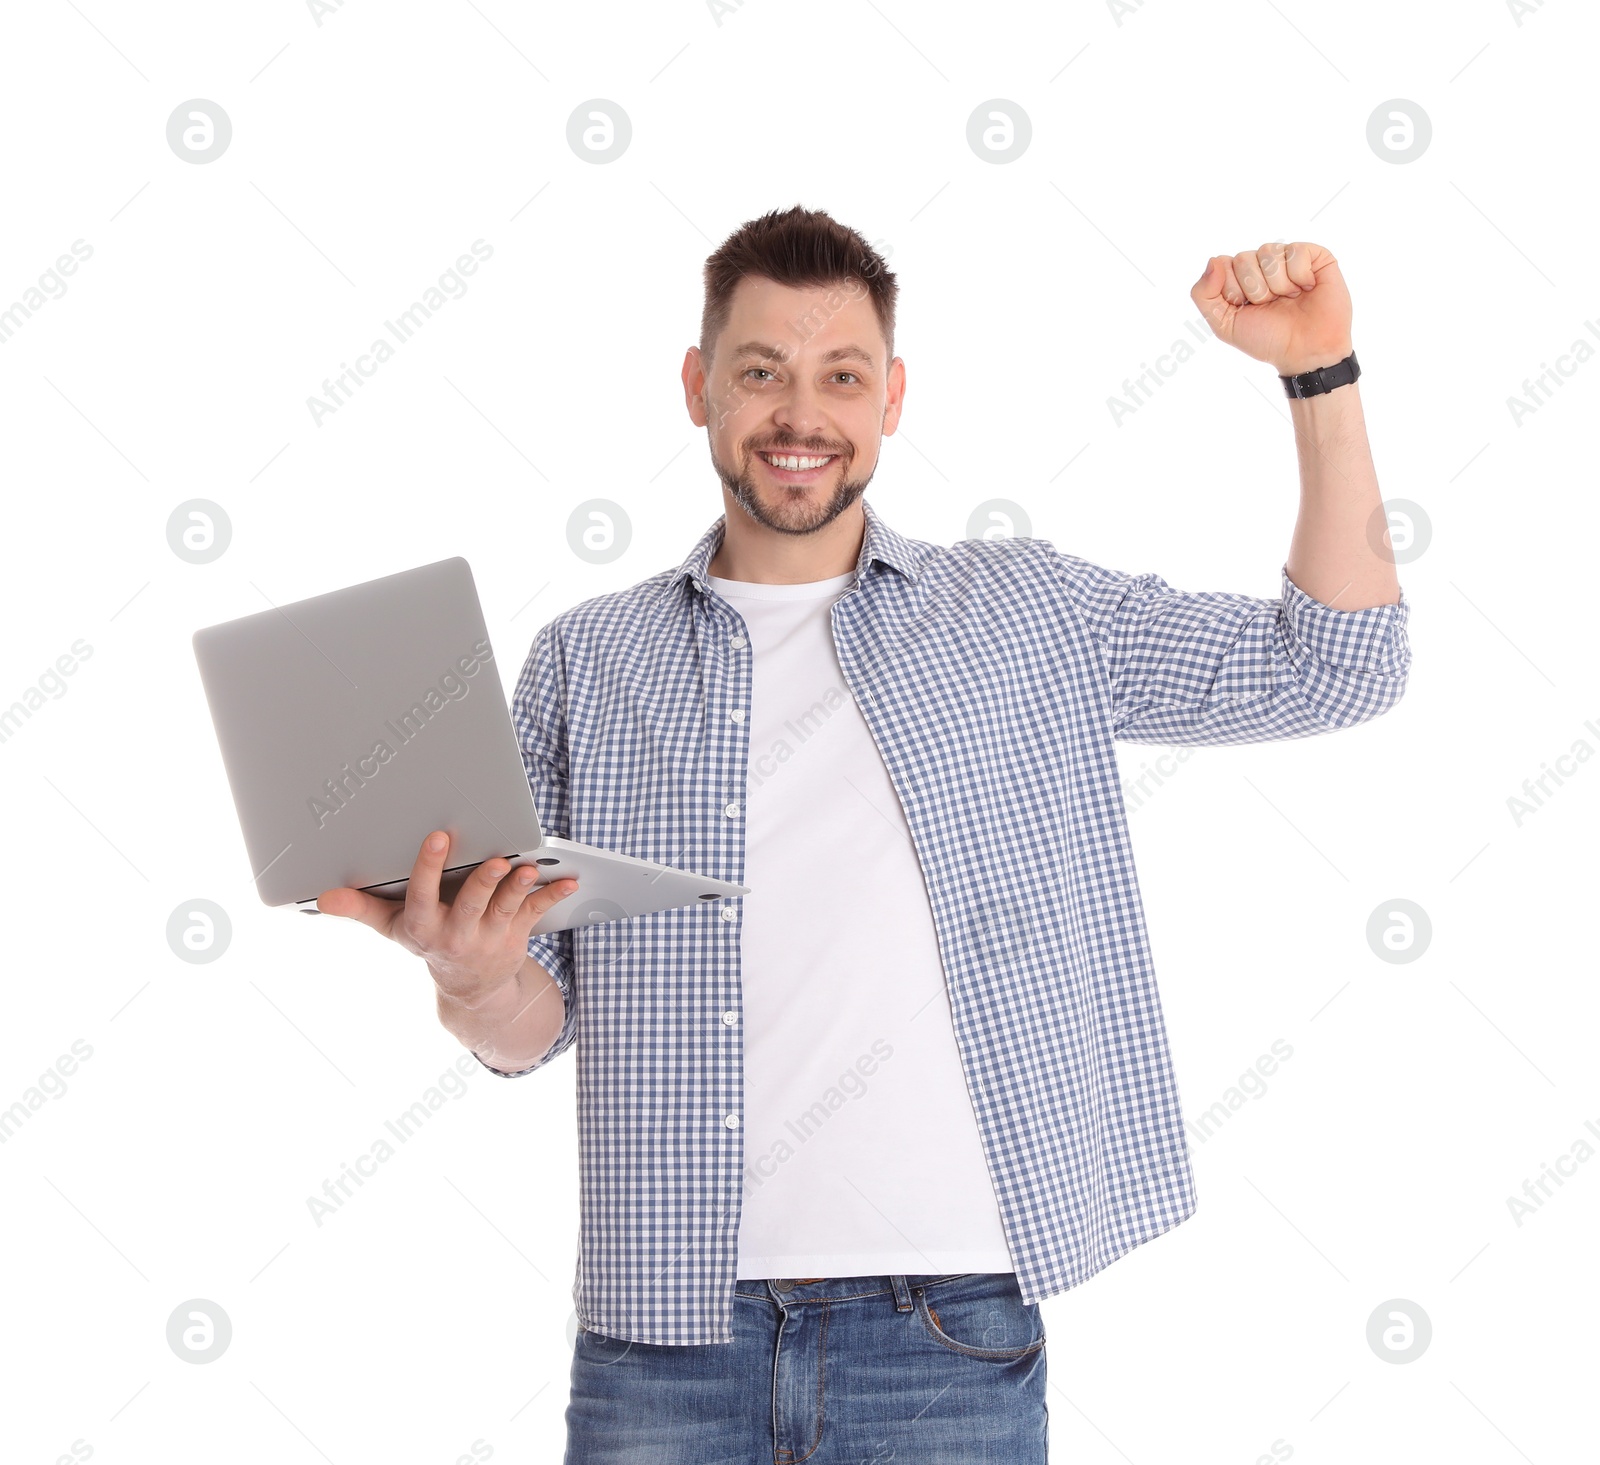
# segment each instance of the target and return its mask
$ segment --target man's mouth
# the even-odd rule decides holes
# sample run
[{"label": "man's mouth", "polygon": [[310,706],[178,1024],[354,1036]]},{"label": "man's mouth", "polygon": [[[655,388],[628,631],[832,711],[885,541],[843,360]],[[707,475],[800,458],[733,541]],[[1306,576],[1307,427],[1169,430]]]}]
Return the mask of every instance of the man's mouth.
[{"label": "man's mouth", "polygon": [[798,484],[813,482],[835,462],[838,455],[759,451],[758,455],[768,467],[774,477],[783,482]]}]

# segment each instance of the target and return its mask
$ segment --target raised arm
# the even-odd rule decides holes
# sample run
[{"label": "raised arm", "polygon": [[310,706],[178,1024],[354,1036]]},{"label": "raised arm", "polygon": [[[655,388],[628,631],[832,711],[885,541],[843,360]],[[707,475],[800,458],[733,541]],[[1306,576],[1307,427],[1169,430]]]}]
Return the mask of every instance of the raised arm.
[{"label": "raised arm", "polygon": [[[1356,382],[1286,403],[1296,436],[1300,489],[1299,511],[1285,568],[1291,581],[1315,601],[1346,611],[1398,602],[1399,590],[1378,483]],[[1336,364],[1352,354],[1352,304],[1335,256],[1318,244],[1263,244],[1258,250],[1212,258],[1190,294],[1218,337],[1258,361],[1270,363],[1281,376],[1293,376]]]},{"label": "raised arm", "polygon": [[1053,566],[1073,606],[1097,643],[1111,692],[1114,736],[1126,742],[1183,745],[1245,743],[1313,736],[1366,721],[1389,709],[1403,694],[1410,662],[1407,626],[1409,607],[1401,591],[1397,602],[1344,612],[1319,603],[1296,586],[1282,566],[1277,600],[1227,592],[1188,592],[1174,589],[1158,574],[1126,574],[1056,550],[1046,542]]},{"label": "raised arm", "polygon": [[[1296,434],[1300,485],[1299,509],[1276,600],[1225,592],[1182,592],[1155,574],[1126,575],[1053,550],[1053,565],[1099,647],[1112,691],[1114,734],[1127,742],[1184,744],[1239,743],[1311,736],[1369,720],[1391,707],[1403,694],[1410,664],[1409,607],[1398,582],[1356,382],[1287,403]],[[1296,242],[1211,259],[1190,293],[1218,337],[1288,377],[1336,364],[1352,353],[1350,297],[1333,254],[1319,245]]]}]

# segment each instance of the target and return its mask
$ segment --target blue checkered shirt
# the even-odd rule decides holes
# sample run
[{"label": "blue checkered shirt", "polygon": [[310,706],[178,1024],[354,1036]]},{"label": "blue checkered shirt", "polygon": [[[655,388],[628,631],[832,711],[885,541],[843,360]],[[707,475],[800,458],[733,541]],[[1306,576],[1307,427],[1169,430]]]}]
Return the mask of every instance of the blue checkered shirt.
[{"label": "blue checkered shirt", "polygon": [[[830,609],[838,661],[900,797],[929,892],[959,1051],[1021,1293],[1031,1303],[1073,1287],[1194,1212],[1193,1178],[1126,823],[1113,740],[1168,745],[1245,743],[1319,735],[1377,717],[1402,696],[1410,662],[1407,601],[1342,612],[1310,598],[1283,574],[1279,599],[1174,590],[1157,574],[1118,574],[1036,539],[965,540],[948,548],[900,536],[864,500],[866,528],[851,587]],[[575,1045],[582,1215],[573,1298],[582,1325],[613,1337],[671,1345],[730,1342],[742,1182],[741,901],[732,899],[533,937],[528,950],[556,979],[566,1006],[560,1036],[528,1074]],[[678,568],[567,609],[537,632],[512,709],[536,805],[548,833],[742,883],[752,650],[742,618],[706,579],[725,521],[717,519]],[[829,809],[817,808],[815,826],[818,903],[865,898],[828,842]]]}]

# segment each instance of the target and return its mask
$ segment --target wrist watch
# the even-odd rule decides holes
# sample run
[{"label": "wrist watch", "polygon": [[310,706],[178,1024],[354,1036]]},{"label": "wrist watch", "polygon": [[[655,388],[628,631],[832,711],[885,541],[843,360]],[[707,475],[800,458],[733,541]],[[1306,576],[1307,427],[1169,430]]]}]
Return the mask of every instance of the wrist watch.
[{"label": "wrist watch", "polygon": [[1294,399],[1315,396],[1354,382],[1359,378],[1361,371],[1356,356],[1353,352],[1342,360],[1334,364],[1291,376],[1279,375],[1287,397]]}]

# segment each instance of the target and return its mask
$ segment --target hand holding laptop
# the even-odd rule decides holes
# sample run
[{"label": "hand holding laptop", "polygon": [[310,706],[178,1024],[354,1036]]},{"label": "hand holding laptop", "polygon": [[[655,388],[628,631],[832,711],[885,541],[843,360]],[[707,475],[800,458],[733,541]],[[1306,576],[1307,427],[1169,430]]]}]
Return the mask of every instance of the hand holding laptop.
[{"label": "hand holding laptop", "polygon": [[435,982],[440,1022],[489,1066],[503,1072],[526,1072],[551,1050],[563,1028],[568,1002],[552,975],[527,953],[529,936],[669,913],[689,922],[712,919],[689,910],[750,893],[742,884],[543,831],[469,566],[458,556],[196,630],[192,642],[259,895],[265,904],[357,919],[424,959]]},{"label": "hand holding laptop", "polygon": [[441,994],[460,1006],[473,1010],[516,978],[528,959],[528,936],[546,910],[578,889],[575,878],[554,879],[536,887],[537,867],[495,858],[480,863],[462,882],[453,903],[440,900],[441,880],[449,861],[449,837],[444,831],[434,831],[424,840],[410,872],[403,901],[384,899],[350,886],[323,891],[316,900],[319,911],[360,921],[424,960]]},{"label": "hand holding laptop", "polygon": [[[536,935],[742,897],[748,886],[543,831],[469,566],[458,556],[195,631],[193,645],[259,893],[265,904],[394,923],[404,911],[407,930],[434,923],[460,934],[449,905],[459,883],[490,860],[498,886],[510,869],[530,868],[549,887],[538,894]],[[403,898],[418,835],[429,829],[449,835],[442,873],[430,861],[431,889],[415,908]],[[498,897],[519,920],[528,907],[508,903],[528,893],[518,875]]]}]

